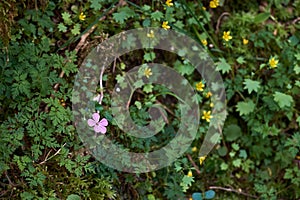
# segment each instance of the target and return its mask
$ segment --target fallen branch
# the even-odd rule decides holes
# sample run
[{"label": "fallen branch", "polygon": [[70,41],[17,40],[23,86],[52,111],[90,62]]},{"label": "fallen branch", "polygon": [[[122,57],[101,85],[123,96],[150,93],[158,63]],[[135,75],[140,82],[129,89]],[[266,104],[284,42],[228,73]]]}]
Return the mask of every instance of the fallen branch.
[{"label": "fallen branch", "polygon": [[189,159],[196,171],[199,176],[201,173],[198,167],[193,160],[190,154],[187,154],[188,159]]},{"label": "fallen branch", "polygon": [[253,198],[257,198],[256,199],[259,197],[253,195],[247,194],[249,193],[242,192],[242,191],[241,189],[235,190],[237,189],[227,188],[216,186],[210,186],[209,189],[223,190],[224,191],[233,192],[246,196]]}]

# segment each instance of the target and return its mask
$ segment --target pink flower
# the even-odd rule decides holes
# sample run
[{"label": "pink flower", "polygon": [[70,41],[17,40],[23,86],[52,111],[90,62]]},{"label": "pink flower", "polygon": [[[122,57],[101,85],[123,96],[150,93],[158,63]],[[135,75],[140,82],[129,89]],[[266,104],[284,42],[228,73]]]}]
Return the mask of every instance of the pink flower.
[{"label": "pink flower", "polygon": [[108,124],[108,123],[107,119],[104,118],[99,121],[100,120],[100,116],[99,113],[95,113],[92,115],[92,119],[88,119],[88,124],[90,127],[94,127],[94,131],[97,133],[99,133],[99,132],[103,134],[107,133],[105,132],[107,131],[105,126],[109,125]]}]

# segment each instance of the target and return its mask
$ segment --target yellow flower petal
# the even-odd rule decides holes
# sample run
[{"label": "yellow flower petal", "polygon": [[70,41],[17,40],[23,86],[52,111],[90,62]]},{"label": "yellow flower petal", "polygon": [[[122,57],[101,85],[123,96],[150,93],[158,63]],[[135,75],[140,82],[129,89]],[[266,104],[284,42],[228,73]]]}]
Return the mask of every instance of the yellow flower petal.
[{"label": "yellow flower petal", "polygon": [[199,157],[199,160],[201,166],[206,158],[206,156],[201,156],[203,157]]}]

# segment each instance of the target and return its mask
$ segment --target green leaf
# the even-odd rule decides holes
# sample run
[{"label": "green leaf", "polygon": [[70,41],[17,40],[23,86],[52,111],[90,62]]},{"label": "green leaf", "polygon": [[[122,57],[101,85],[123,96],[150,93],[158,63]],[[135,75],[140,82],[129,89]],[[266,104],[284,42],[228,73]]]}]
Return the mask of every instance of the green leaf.
[{"label": "green leaf", "polygon": [[100,10],[102,7],[101,2],[103,1],[101,0],[90,0],[91,3],[90,8],[94,9],[95,10]]},{"label": "green leaf", "polygon": [[73,35],[77,35],[80,34],[80,24],[75,24],[72,29],[71,32]]},{"label": "green leaf", "polygon": [[121,10],[120,8],[118,13],[114,13],[113,15],[113,19],[117,22],[121,24],[123,24],[125,21],[126,20],[129,18],[134,16],[135,14],[135,12],[131,9],[128,7],[122,7]]},{"label": "green leaf", "polygon": [[240,167],[242,162],[242,160],[241,159],[237,159],[232,162],[234,167]]},{"label": "green leaf", "polygon": [[218,71],[222,71],[223,74],[229,72],[231,70],[231,66],[228,64],[224,58],[219,58],[219,62],[217,63],[216,64],[216,68]]},{"label": "green leaf", "polygon": [[145,84],[143,88],[143,90],[145,93],[149,93],[152,92],[153,86],[152,84]]},{"label": "green leaf", "polygon": [[237,107],[236,105],[237,109],[237,110],[241,116],[243,115],[247,115],[252,112],[254,111],[255,105],[253,101],[251,100],[248,101],[238,102]]},{"label": "green leaf", "polygon": [[227,126],[224,131],[225,139],[228,141],[233,141],[239,138],[242,134],[241,128],[237,125],[236,124],[232,124],[228,126]]},{"label": "green leaf", "polygon": [[140,101],[135,101],[135,104],[138,109],[141,109],[142,107],[142,105]]},{"label": "green leaf", "polygon": [[156,12],[151,13],[151,19],[155,20],[156,21],[160,21],[163,17],[163,13],[159,11],[154,11]]},{"label": "green leaf", "polygon": [[67,199],[68,200],[81,200],[80,196],[79,196],[75,194],[72,194],[68,196]]},{"label": "green leaf", "polygon": [[295,120],[297,121],[299,126],[300,126],[300,116],[297,116],[299,117]]},{"label": "green leaf", "polygon": [[245,62],[244,57],[242,56],[239,57],[235,60],[240,64],[244,64]]},{"label": "green leaf", "polygon": [[247,89],[249,94],[251,94],[252,90],[253,91],[257,92],[260,87],[260,82],[251,80],[252,79],[244,79],[246,80],[242,83],[245,85],[244,89]]},{"label": "green leaf", "polygon": [[297,64],[294,66],[294,70],[296,74],[299,74],[300,72],[300,68],[298,64]]},{"label": "green leaf", "polygon": [[58,28],[60,32],[66,32],[67,31],[67,27],[62,23],[59,23]]},{"label": "green leaf", "polygon": [[223,163],[220,165],[221,170],[225,170],[224,171],[228,169],[229,166],[227,165],[229,164]]},{"label": "green leaf", "polygon": [[63,12],[65,13],[62,13],[62,17],[64,21],[67,25],[71,25],[72,23],[72,21],[70,17],[72,16],[67,12]]},{"label": "green leaf", "polygon": [[223,146],[221,147],[217,150],[219,155],[223,157],[224,156],[226,155],[228,151],[226,147],[227,146]]},{"label": "green leaf", "polygon": [[258,24],[263,22],[267,20],[270,16],[270,13],[266,12],[268,13],[261,13],[257,15],[254,19],[254,23]]},{"label": "green leaf", "polygon": [[274,98],[274,102],[275,100],[278,104],[280,108],[284,108],[285,106],[290,107],[293,102],[293,100],[292,96],[279,92],[275,92],[274,96],[273,94]]},{"label": "green leaf", "polygon": [[144,59],[146,62],[153,61],[156,57],[155,53],[153,52],[149,52],[151,53],[145,53],[143,59],[144,57]]}]

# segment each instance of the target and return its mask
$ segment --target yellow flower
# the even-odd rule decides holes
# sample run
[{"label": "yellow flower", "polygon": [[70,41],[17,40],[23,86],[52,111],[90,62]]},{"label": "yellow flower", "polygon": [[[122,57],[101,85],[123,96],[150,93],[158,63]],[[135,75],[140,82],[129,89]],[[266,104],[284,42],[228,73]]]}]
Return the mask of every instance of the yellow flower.
[{"label": "yellow flower", "polygon": [[197,147],[193,147],[192,150],[192,152],[196,152],[197,151]]},{"label": "yellow flower", "polygon": [[86,14],[85,16],[83,12],[81,12],[79,16],[79,20],[84,21],[86,18]]},{"label": "yellow flower", "polygon": [[145,75],[148,79],[152,74],[152,72],[150,68],[146,68],[144,71],[144,77]]},{"label": "yellow flower", "polygon": [[210,105],[210,107],[214,107],[214,103],[211,102]]},{"label": "yellow flower", "polygon": [[154,36],[154,31],[152,30],[149,31],[151,32],[147,34],[147,37],[152,38],[154,38],[155,34]]},{"label": "yellow flower", "polygon": [[243,44],[246,45],[248,44],[249,40],[248,40],[244,38],[243,39]]},{"label": "yellow flower", "polygon": [[188,177],[192,177],[193,175],[191,170],[190,169],[187,175]]},{"label": "yellow flower", "polygon": [[199,91],[203,91],[205,85],[200,81],[200,82],[196,84],[196,90]]},{"label": "yellow flower", "polygon": [[201,156],[203,157],[199,157],[199,160],[201,166],[206,158],[206,156]]},{"label": "yellow flower", "polygon": [[277,60],[273,57],[274,58],[269,59],[269,64],[271,68],[276,68],[278,64],[279,61]]},{"label": "yellow flower", "polygon": [[166,0],[166,5],[169,7],[173,6],[172,0]]},{"label": "yellow flower", "polygon": [[205,12],[206,8],[206,7],[202,7],[202,8]]},{"label": "yellow flower", "polygon": [[202,119],[207,120],[205,121],[210,122],[211,117],[212,119],[211,112],[212,111],[203,111],[203,114]]},{"label": "yellow flower", "polygon": [[210,1],[210,5],[209,3],[210,8],[215,8],[219,6],[219,0],[214,0]]},{"label": "yellow flower", "polygon": [[232,39],[232,36],[230,36],[230,31],[226,31],[228,32],[224,31],[223,33],[223,37],[222,37],[225,41],[229,42],[228,41]]},{"label": "yellow flower", "polygon": [[211,97],[212,95],[212,93],[211,92],[207,92],[206,97],[207,98]]},{"label": "yellow flower", "polygon": [[170,29],[170,26],[168,25],[168,21],[164,21],[166,22],[163,22],[162,27],[163,28],[166,30]]},{"label": "yellow flower", "polygon": [[202,40],[201,39],[201,43],[205,46],[207,46],[208,43],[206,39]]}]

